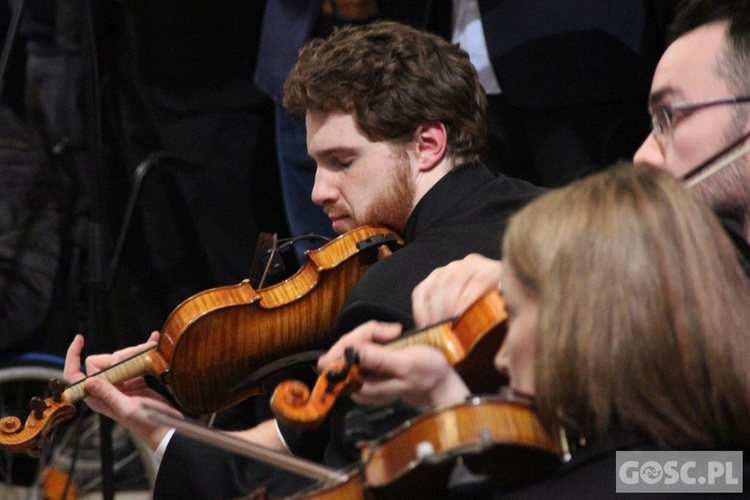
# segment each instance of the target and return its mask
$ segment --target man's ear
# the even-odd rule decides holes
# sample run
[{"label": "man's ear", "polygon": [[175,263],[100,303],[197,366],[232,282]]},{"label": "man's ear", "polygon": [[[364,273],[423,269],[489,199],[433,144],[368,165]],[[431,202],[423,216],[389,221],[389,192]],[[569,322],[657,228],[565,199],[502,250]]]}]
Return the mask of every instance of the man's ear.
[{"label": "man's ear", "polygon": [[448,138],[446,125],[439,121],[431,121],[424,124],[420,125],[415,134],[415,147],[414,151],[417,164],[420,171],[425,172],[429,171],[442,162],[445,156]]}]

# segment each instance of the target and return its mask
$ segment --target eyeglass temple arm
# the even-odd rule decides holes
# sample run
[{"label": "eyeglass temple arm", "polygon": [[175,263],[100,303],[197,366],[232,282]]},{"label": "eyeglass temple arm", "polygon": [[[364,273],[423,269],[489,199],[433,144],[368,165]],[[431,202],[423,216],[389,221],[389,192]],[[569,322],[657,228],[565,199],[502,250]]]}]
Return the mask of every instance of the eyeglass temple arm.
[{"label": "eyeglass temple arm", "polygon": [[693,186],[727,166],[739,158],[750,152],[750,145],[737,151],[733,154],[729,154],[750,137],[750,131],[741,136],[737,139],[706,160],[690,170],[681,177],[688,188]]}]

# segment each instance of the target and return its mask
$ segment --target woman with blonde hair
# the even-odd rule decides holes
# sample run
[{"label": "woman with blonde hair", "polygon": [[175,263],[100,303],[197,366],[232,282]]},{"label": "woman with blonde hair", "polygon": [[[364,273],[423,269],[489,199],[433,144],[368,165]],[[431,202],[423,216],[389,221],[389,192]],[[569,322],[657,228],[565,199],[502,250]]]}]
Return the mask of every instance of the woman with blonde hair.
[{"label": "woman with blonde hair", "polygon": [[[511,390],[533,397],[540,416],[551,436],[564,436],[573,456],[551,479],[514,494],[582,493],[615,494],[615,450],[750,450],[750,283],[739,265],[737,253],[713,213],[673,178],[653,169],[623,164],[548,193],[530,203],[512,218],[504,238],[501,289],[509,316],[507,336],[495,359],[495,367],[509,377]],[[368,323],[341,340],[318,364],[322,369],[339,356],[344,347],[356,347],[366,380],[356,398],[373,404],[398,397],[417,405],[446,406],[464,401],[469,391],[438,351],[424,345],[395,350],[377,344],[393,337],[393,326]],[[473,267],[473,257],[450,265]]]},{"label": "woman with blonde hair", "polygon": [[627,165],[549,194],[527,208],[512,221],[504,241],[506,279],[515,279],[539,305],[534,387],[539,411],[551,427],[564,426],[570,436],[585,438],[606,436],[610,429],[638,430],[669,447],[687,449],[740,446],[750,450],[750,310],[750,286],[737,261],[736,252],[714,215],[673,179],[652,170]]}]

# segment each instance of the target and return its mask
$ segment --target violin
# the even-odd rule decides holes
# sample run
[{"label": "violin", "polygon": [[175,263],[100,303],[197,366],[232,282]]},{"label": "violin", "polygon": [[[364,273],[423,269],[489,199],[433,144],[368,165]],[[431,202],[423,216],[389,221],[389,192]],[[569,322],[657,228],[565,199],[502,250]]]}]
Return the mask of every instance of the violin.
[{"label": "violin", "polygon": [[[408,332],[398,339],[387,344],[389,347],[398,348],[419,344],[426,344],[440,349],[473,391],[478,392],[476,384],[467,383],[472,379],[477,380],[481,375],[484,380],[496,381],[495,391],[499,386],[500,378],[496,371],[490,370],[499,377],[493,377],[485,368],[492,365],[491,358],[497,351],[505,333],[505,321],[508,315],[498,289],[494,289],[487,292],[475,302],[458,318],[442,322],[414,332]],[[358,358],[353,350],[347,349],[342,360],[330,367],[320,374],[312,391],[302,382],[294,380],[283,381],[276,387],[270,401],[271,408],[277,419],[289,426],[301,428],[314,428],[322,423],[338,397],[356,391],[362,383],[358,367]],[[482,363],[476,363],[468,354],[479,352]]]},{"label": "violin", "polygon": [[486,475],[496,488],[510,488],[529,482],[553,471],[562,464],[562,448],[546,432],[530,401],[516,396],[499,395],[494,397],[473,399],[447,409],[423,414],[409,421],[377,440],[363,443],[361,454],[365,485],[376,497],[389,498],[395,496],[421,498],[429,487],[431,499],[437,497],[448,489],[448,480],[454,467],[461,461],[472,473]]},{"label": "violin", "polygon": [[[158,345],[92,376],[101,376],[114,384],[142,375],[154,376],[164,383],[181,407],[195,414],[210,414],[226,409],[251,396],[262,392],[262,383],[269,375],[286,366],[302,362],[312,362],[319,354],[304,356],[304,351],[326,349],[331,343],[337,317],[350,289],[375,262],[403,243],[399,235],[386,227],[362,226],[332,240],[320,248],[306,252],[306,262],[293,276],[277,284],[256,290],[245,280],[237,285],[219,287],[201,292],[185,300],[173,310],[162,328]],[[51,386],[52,396],[46,399],[32,398],[30,416],[24,426],[15,415],[0,419],[0,448],[9,451],[28,450],[35,447],[51,428],[76,414],[74,404],[87,396],[82,380],[65,388],[59,381]]]}]

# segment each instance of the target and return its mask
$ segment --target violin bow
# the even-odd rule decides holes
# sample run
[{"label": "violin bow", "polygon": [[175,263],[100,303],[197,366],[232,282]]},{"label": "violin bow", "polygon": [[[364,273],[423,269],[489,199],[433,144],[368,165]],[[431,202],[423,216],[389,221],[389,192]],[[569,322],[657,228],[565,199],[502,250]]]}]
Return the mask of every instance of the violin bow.
[{"label": "violin bow", "polygon": [[750,144],[736,150],[734,150],[750,137],[750,132],[747,132],[702,163],[692,169],[681,177],[687,187],[692,187],[699,183],[705,179],[726,167],[745,155],[750,151]]},{"label": "violin bow", "polygon": [[342,483],[350,479],[347,474],[323,466],[311,461],[274,450],[242,439],[238,439],[228,432],[219,430],[213,430],[193,422],[179,418],[148,402],[142,402],[142,407],[146,418],[154,424],[172,427],[177,432],[187,437],[224,450],[273,465],[308,478],[321,481]]}]

